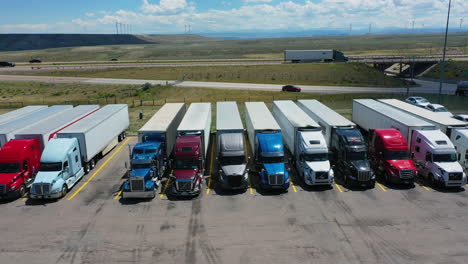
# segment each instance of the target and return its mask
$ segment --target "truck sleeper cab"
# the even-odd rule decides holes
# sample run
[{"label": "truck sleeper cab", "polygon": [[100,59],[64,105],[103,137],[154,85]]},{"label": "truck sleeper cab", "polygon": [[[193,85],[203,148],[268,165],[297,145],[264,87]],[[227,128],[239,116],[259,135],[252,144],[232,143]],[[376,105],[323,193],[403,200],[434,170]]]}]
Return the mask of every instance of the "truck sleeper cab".
[{"label": "truck sleeper cab", "polygon": [[82,166],[78,141],[76,138],[61,138],[57,139],[52,139],[44,150],[41,158],[40,169],[35,179],[30,191],[30,198],[37,199],[53,199],[60,198],[66,195],[69,190],[84,176],[84,170]]},{"label": "truck sleeper cab", "polygon": [[26,140],[12,140],[6,143],[0,151],[0,198],[4,199],[22,197],[26,194],[27,190],[33,182],[39,168],[39,164],[41,155],[41,151],[39,145],[39,141],[36,139],[28,139]]},{"label": "truck sleeper cab", "polygon": [[246,189],[248,186],[248,173],[246,156],[244,149],[244,138],[243,133],[223,133],[219,135],[219,156],[217,157],[220,168],[219,171],[219,181],[223,189]]},{"label": "truck sleeper cab", "polygon": [[285,190],[289,188],[290,184],[289,174],[285,166],[284,146],[281,132],[274,131],[270,132],[266,131],[256,133],[257,148],[256,152],[256,164],[260,165],[259,173],[261,180],[260,187],[264,189],[271,189],[280,188]]},{"label": "truck sleeper cab", "polygon": [[122,190],[122,198],[155,198],[157,188],[160,184],[163,170],[159,169],[164,162],[163,157],[161,154],[163,144],[160,142],[140,142],[135,145],[132,151],[131,158],[131,170],[129,174],[129,181],[124,182]]},{"label": "truck sleeper cab", "polygon": [[334,160],[335,168],[342,175],[345,185],[350,186],[355,185],[372,187],[373,189],[375,185],[375,176],[369,164],[367,152],[367,147],[364,142],[362,135],[357,129],[353,128],[345,129],[347,128],[334,128],[334,132],[332,135],[331,148],[335,155],[333,159]]},{"label": "truck sleeper cab", "polygon": [[188,134],[183,136],[178,136],[176,140],[176,144],[174,152],[173,175],[174,179],[171,190],[171,194],[178,196],[197,196],[201,193],[202,179],[204,171],[203,147],[201,135]]},{"label": "truck sleeper cab", "polygon": [[369,147],[369,151],[371,158],[371,164],[374,171],[385,179],[386,182],[400,184],[413,184],[417,173],[417,171],[412,160],[410,159],[410,155],[408,149],[408,145],[402,134],[397,129],[378,129],[374,130],[370,130],[369,133],[370,142]]}]

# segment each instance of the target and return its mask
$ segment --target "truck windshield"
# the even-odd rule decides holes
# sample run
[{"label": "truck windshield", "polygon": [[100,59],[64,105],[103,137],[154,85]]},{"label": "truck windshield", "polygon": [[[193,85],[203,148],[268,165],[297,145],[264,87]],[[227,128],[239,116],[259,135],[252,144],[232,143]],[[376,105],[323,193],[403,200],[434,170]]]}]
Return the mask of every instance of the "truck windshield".
[{"label": "truck windshield", "polygon": [[149,163],[146,163],[142,164],[134,164],[132,165],[132,169],[142,169],[151,168],[151,164]]},{"label": "truck windshield", "polygon": [[385,155],[385,160],[405,160],[409,159],[409,152],[407,151],[386,151],[384,157]]},{"label": "truck windshield", "polygon": [[351,161],[356,160],[367,160],[367,152],[363,151],[355,152],[357,151],[353,151],[351,152],[347,152],[346,154],[347,160]]},{"label": "truck windshield", "polygon": [[318,153],[314,154],[306,154],[304,157],[305,161],[310,162],[323,161],[327,161],[328,159],[328,154],[326,153]]},{"label": "truck windshield", "polygon": [[457,160],[457,154],[455,153],[448,153],[446,154],[434,154],[433,157],[433,161],[436,162],[456,162]]},{"label": "truck windshield", "polygon": [[198,169],[199,163],[199,161],[197,160],[176,160],[175,163],[175,169]]},{"label": "truck windshield", "polygon": [[40,166],[40,171],[61,171],[62,169],[62,163],[60,162],[46,163],[42,163],[41,161]]},{"label": "truck windshield", "polygon": [[261,160],[264,163],[284,163],[284,156],[270,157],[263,157],[262,155]]},{"label": "truck windshield", "polygon": [[134,149],[133,152],[133,154],[143,154],[144,152],[144,150],[142,149]]},{"label": "truck windshield", "polygon": [[246,163],[245,162],[245,157],[243,156],[235,156],[231,157],[221,157],[220,161],[222,166],[233,165],[237,165]]},{"label": "truck windshield", "polygon": [[20,172],[20,163],[0,163],[0,173],[16,173]]}]

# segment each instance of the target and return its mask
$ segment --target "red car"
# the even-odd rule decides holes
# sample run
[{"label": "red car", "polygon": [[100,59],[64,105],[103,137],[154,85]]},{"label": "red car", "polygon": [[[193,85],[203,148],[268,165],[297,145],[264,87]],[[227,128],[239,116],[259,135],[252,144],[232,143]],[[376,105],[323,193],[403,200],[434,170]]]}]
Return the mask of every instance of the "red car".
[{"label": "red car", "polygon": [[301,92],[301,88],[297,86],[291,85],[286,85],[282,87],[282,91],[295,92]]}]

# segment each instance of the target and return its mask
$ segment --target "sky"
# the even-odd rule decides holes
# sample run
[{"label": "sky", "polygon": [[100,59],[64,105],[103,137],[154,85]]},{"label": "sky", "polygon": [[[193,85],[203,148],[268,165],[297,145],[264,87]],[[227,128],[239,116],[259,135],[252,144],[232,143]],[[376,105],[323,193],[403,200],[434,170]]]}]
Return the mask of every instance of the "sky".
[{"label": "sky", "polygon": [[[355,30],[368,28],[371,23],[373,28],[412,28],[413,20],[415,29],[426,28],[444,28],[447,14],[448,0],[238,0],[234,1],[226,0],[0,0],[0,33],[116,33],[116,22],[129,25],[130,34],[170,34],[185,33],[189,24],[192,33],[229,32],[284,31],[292,32],[319,29],[350,29]],[[451,28],[458,29],[463,18],[463,29],[468,29],[468,0],[452,0]]]}]

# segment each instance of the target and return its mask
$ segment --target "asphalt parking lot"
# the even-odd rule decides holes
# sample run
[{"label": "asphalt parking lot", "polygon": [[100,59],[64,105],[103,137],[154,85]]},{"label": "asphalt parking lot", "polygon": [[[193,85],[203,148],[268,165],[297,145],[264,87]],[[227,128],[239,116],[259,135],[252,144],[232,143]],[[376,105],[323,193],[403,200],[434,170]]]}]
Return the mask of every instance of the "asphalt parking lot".
[{"label": "asphalt parking lot", "polygon": [[216,188],[216,180],[207,178],[202,195],[194,200],[174,200],[161,192],[152,200],[121,200],[119,189],[126,171],[124,162],[128,160],[128,144],[134,144],[137,138],[128,138],[100,161],[94,170],[87,175],[62,200],[34,201],[25,198],[1,202],[0,231],[0,263],[231,263],[440,263],[468,263],[468,196],[467,187],[446,191],[419,183],[412,188],[400,188],[379,183],[373,190],[349,190],[338,183],[331,188],[311,188],[305,186],[293,176],[293,186],[285,193],[273,193],[257,190],[254,183],[246,192],[228,193],[222,192]]}]

